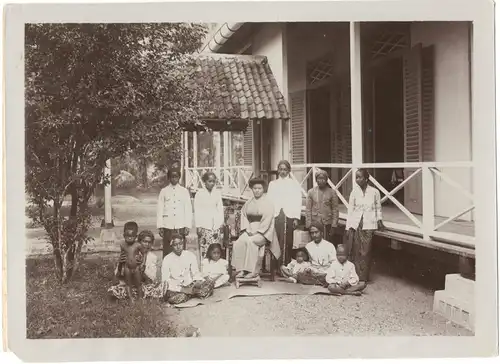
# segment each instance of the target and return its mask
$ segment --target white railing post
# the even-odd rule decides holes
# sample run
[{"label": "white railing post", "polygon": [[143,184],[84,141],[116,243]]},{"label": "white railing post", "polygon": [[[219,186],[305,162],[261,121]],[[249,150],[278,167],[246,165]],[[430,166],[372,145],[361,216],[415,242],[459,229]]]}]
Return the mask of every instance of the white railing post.
[{"label": "white railing post", "polygon": [[435,228],[435,208],[434,204],[435,200],[433,174],[428,166],[422,166],[422,181],[423,199],[422,203],[423,237],[426,240],[430,240],[433,232]]},{"label": "white railing post", "polygon": [[318,186],[317,185],[317,183],[316,176],[317,170],[315,166],[313,166],[312,169],[313,186],[314,187]]},{"label": "white railing post", "polygon": [[229,155],[230,151],[229,146],[229,131],[225,131],[221,134],[223,134],[223,188],[226,189],[229,187]]}]

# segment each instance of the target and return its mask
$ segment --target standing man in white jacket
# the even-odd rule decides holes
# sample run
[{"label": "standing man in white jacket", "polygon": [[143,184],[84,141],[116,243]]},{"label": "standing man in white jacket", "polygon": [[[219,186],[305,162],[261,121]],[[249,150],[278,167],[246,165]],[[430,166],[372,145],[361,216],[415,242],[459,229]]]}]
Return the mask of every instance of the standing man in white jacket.
[{"label": "standing man in white jacket", "polygon": [[184,249],[186,249],[186,237],[189,233],[192,222],[192,217],[193,213],[192,209],[191,198],[188,190],[182,186],[179,185],[180,175],[179,169],[170,169],[167,176],[170,184],[161,190],[159,195],[157,207],[157,226],[160,235],[163,239],[163,258],[171,252],[170,240],[173,234],[181,234],[184,238]]}]

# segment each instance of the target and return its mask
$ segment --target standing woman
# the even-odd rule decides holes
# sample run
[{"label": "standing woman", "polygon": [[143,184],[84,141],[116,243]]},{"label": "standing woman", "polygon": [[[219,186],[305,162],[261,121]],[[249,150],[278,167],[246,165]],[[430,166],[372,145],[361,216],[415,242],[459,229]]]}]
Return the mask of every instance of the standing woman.
[{"label": "standing woman", "polygon": [[283,160],[278,163],[277,169],[278,171],[278,179],[270,182],[268,191],[268,195],[274,205],[275,211],[275,226],[282,255],[279,266],[289,264],[292,258],[293,242],[293,232],[297,227],[301,217],[302,201],[302,193],[301,186],[290,176],[291,166],[288,161]]},{"label": "standing woman", "polygon": [[216,175],[212,172],[207,172],[201,177],[206,189],[201,189],[196,193],[194,201],[194,210],[195,222],[199,239],[200,249],[200,254],[201,262],[205,258],[208,247],[212,244],[222,244],[222,227],[224,220],[224,211],[221,193],[214,188],[216,184]]},{"label": "standing woman", "polygon": [[164,188],[160,192],[157,205],[157,226],[160,235],[163,239],[163,257],[169,254],[172,250],[170,243],[171,239],[174,234],[180,234],[184,239],[184,250],[186,246],[186,241],[185,237],[189,234],[189,231],[192,226],[192,217],[193,213],[191,199],[189,191],[184,187],[179,185],[180,173],[180,169],[169,169],[167,176],[170,183]]},{"label": "standing woman", "polygon": [[349,202],[346,226],[350,248],[350,259],[354,264],[360,280],[361,281],[368,282],[372,259],[372,240],[374,232],[385,228],[382,221],[382,214],[380,193],[377,189],[369,185],[368,182],[370,175],[366,169],[360,169],[355,173],[356,185],[350,195]]}]

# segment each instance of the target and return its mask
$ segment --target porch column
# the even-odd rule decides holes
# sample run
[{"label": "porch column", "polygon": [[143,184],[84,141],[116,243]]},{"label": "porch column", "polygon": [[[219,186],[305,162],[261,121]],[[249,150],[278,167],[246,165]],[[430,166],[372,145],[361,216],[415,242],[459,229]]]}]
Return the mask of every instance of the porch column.
[{"label": "porch column", "polygon": [[229,155],[230,151],[229,146],[229,132],[224,130],[223,135],[223,185],[225,189],[228,188],[229,184]]},{"label": "porch column", "polygon": [[433,174],[429,167],[425,166],[422,169],[422,184],[423,198],[422,202],[423,238],[426,240],[430,240],[431,238],[430,234],[434,231],[435,223],[435,212],[434,203],[435,199],[434,186]]},{"label": "porch column", "polygon": [[111,160],[109,159],[105,162],[104,173],[105,176],[109,176],[110,180],[110,183],[105,185],[104,188],[105,213],[105,227],[109,227],[112,226],[112,208],[111,199],[112,195],[111,176]]},{"label": "porch column", "polygon": [[195,131],[192,136],[193,138],[193,167],[196,169],[198,166],[198,145],[197,136],[197,132]]},{"label": "porch column", "polygon": [[187,168],[189,168],[189,142],[188,133],[187,131],[183,131],[183,139],[184,143],[183,144],[183,148],[184,172],[184,182],[186,189],[191,181],[188,181],[188,177]]},{"label": "porch column", "polygon": [[261,157],[262,153],[261,146],[262,148],[261,137],[261,122],[262,121],[258,120],[253,122],[253,159],[252,163],[253,171],[253,177],[259,177],[261,169]]},{"label": "porch column", "polygon": [[290,146],[290,121],[288,120],[283,120],[282,123],[282,133],[283,147],[282,145],[283,152],[282,150],[283,159],[285,159],[292,163],[291,149]]},{"label": "porch column", "polygon": [[[350,73],[351,95],[351,131],[352,163],[354,168],[359,168],[363,161],[363,154],[362,121],[362,99],[361,64],[361,53],[360,22],[350,22]],[[355,182],[355,178],[353,178],[353,185]]]},{"label": "porch column", "polygon": [[221,136],[219,131],[214,131],[213,134],[214,141],[215,165],[215,172],[218,180],[219,178],[220,180],[221,164]]}]

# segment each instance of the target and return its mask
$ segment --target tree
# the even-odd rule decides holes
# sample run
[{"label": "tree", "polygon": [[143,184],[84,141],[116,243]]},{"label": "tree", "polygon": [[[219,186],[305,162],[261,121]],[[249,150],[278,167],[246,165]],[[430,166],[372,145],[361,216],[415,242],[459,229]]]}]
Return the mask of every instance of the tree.
[{"label": "tree", "polygon": [[[202,124],[199,118],[209,100],[209,84],[193,84],[194,59],[191,55],[201,46],[206,30],[202,24],[174,23],[156,24],[27,24],[25,31],[25,84],[26,190],[38,210],[38,218],[43,225],[53,249],[57,276],[65,283],[77,269],[82,245],[90,239],[86,235],[91,223],[88,202],[99,182],[109,183],[109,176],[103,176],[103,168],[106,160],[132,150],[155,153],[167,146],[174,146],[184,124]],[[71,195],[71,208],[69,216],[62,216],[61,207],[66,195]]]}]

